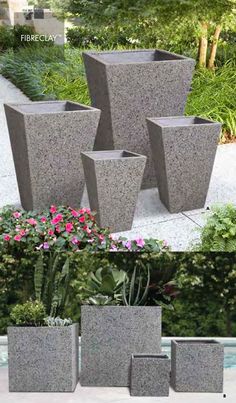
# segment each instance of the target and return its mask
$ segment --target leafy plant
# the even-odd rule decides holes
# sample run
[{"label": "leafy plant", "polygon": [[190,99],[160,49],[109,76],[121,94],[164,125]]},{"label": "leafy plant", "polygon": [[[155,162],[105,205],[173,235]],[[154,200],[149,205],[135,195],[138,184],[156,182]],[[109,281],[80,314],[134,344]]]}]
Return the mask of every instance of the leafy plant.
[{"label": "leafy plant", "polygon": [[85,304],[92,305],[97,305],[101,306],[110,305],[115,305],[115,301],[112,298],[105,295],[99,294],[97,294],[93,296],[88,298],[85,302]]},{"label": "leafy plant", "polygon": [[10,316],[13,323],[20,326],[42,326],[44,323],[44,319],[46,315],[45,307],[44,306],[42,302],[35,300],[37,301],[27,301],[26,303],[22,304],[17,304],[12,310]]},{"label": "leafy plant", "polygon": [[64,327],[72,325],[73,322],[72,321],[70,318],[67,318],[63,319],[59,317],[54,317],[48,316],[50,317],[46,317],[44,320],[45,325],[49,327]]},{"label": "leafy plant", "polygon": [[[137,271],[137,267],[135,267],[132,274],[131,279],[126,282],[123,283],[123,304],[128,306],[133,305],[131,306],[140,305],[145,305],[147,300],[150,282],[150,268],[148,264],[147,269],[147,276],[143,276],[145,275],[139,271]],[[145,282],[144,286],[143,282]]]}]

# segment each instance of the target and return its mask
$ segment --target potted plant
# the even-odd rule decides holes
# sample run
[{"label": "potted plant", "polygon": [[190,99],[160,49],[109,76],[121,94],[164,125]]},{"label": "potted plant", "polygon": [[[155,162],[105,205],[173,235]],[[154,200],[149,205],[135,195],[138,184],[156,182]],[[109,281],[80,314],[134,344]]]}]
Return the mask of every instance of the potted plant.
[{"label": "potted plant", "polygon": [[[102,270],[92,275],[91,282],[96,285],[88,288],[94,292],[81,308],[81,371],[80,382],[82,386],[128,386],[130,382],[131,355],[144,353],[157,354],[161,353],[161,306],[156,306],[155,302],[153,306],[145,305],[148,303],[149,291],[154,289],[152,282],[152,275],[150,267],[135,267],[132,273],[114,273],[112,267],[109,272]],[[156,294],[159,298],[160,287]]]},{"label": "potted plant", "polygon": [[194,116],[180,116],[175,117],[148,118],[147,122],[150,138],[152,154],[155,167],[159,193],[161,200],[171,213],[177,213],[183,211],[203,208],[206,200],[218,142],[221,128],[221,124],[210,120]]},{"label": "potted plant", "polygon": [[83,55],[90,94],[92,101],[92,105],[102,111],[95,144],[95,150],[128,149],[148,157],[142,186],[146,188],[156,187],[156,178],[152,159],[148,133],[145,120],[149,116],[174,116],[183,114],[187,97],[190,87],[195,61],[192,59],[162,50],[135,50],[95,52],[95,51],[84,52]]},{"label": "potted plant", "polygon": [[14,326],[8,326],[9,388],[9,392],[73,392],[78,382],[78,324],[72,324],[72,320],[50,317],[46,317],[46,311],[42,302],[38,301],[29,301],[24,304],[15,306],[11,313],[11,318]]},{"label": "potted plant", "polygon": [[79,208],[84,187],[84,178],[81,159],[80,161],[80,151],[93,149],[97,129],[100,116],[100,111],[94,108],[69,101],[52,101],[48,102],[34,102],[23,104],[5,104],[5,110],[10,137],[22,207],[27,210],[46,208],[52,204],[62,204]]},{"label": "potted plant", "polygon": [[135,153],[123,150],[117,150],[113,151],[102,151],[82,152],[81,154],[91,210],[97,211],[97,221],[100,226],[110,228],[112,232],[126,231],[131,229],[139,192],[141,185],[146,161],[146,157]]}]

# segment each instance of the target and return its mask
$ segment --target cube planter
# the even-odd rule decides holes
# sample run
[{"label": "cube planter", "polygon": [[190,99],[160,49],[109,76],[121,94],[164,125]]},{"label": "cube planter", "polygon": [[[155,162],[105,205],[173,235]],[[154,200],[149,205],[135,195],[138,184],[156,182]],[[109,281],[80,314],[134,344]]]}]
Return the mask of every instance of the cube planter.
[{"label": "cube planter", "polygon": [[146,162],[146,157],[132,152],[122,150],[116,151],[103,151],[85,152],[81,154],[83,163],[85,176],[89,199],[91,209],[97,211],[97,222],[102,227],[109,227],[112,232],[126,231],[131,229],[137,201],[138,195],[141,185]]},{"label": "cube planter", "polygon": [[9,392],[73,392],[78,382],[78,324],[64,327],[8,327],[9,386]]},{"label": "cube planter", "polygon": [[171,116],[183,114],[195,64],[195,60],[161,50],[130,50],[132,51],[87,52],[83,54],[89,88],[93,106],[99,108],[102,112],[95,144],[95,150],[126,149],[148,156],[142,188],[156,187],[156,180],[145,119],[149,116]]},{"label": "cube planter", "polygon": [[223,379],[224,357],[224,346],[221,344],[213,340],[190,340],[186,341],[182,340],[173,340],[171,343],[171,383],[176,392],[214,392],[223,393]]},{"label": "cube planter", "polygon": [[81,150],[92,150],[94,143],[100,115],[100,111],[96,109],[68,101],[54,101],[52,102],[35,102],[24,104],[5,104],[5,109],[9,131],[15,166],[22,207],[27,210],[48,208],[51,204],[61,204],[79,207],[84,185],[84,177],[80,154]]},{"label": "cube planter", "polygon": [[131,374],[131,396],[169,396],[170,372],[170,366],[171,368],[170,360],[167,355],[132,355]]},{"label": "cube planter", "polygon": [[80,382],[82,386],[128,386],[130,382],[131,358],[132,354],[140,354],[148,351],[151,354],[159,354],[161,351],[161,308],[150,306],[82,306],[81,317],[81,371]]},{"label": "cube planter", "polygon": [[156,171],[160,199],[171,213],[177,213],[183,211],[197,209],[204,207],[207,195],[221,128],[221,124],[205,119],[194,117],[181,117],[151,118],[147,119],[153,159]]}]

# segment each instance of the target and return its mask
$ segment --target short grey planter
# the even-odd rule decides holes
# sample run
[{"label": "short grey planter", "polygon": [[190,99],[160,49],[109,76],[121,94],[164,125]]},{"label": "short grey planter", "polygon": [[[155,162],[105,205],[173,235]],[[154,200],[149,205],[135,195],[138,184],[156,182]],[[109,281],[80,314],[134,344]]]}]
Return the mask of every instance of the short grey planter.
[{"label": "short grey planter", "polygon": [[188,58],[161,50],[130,50],[132,51],[87,52],[83,54],[89,88],[93,106],[102,110],[101,118],[95,144],[95,150],[114,149],[129,149],[148,157],[142,188],[156,187],[156,179],[152,159],[148,133],[145,120],[147,116],[168,116],[183,115],[187,96],[189,91],[195,63],[193,59]]},{"label": "short grey planter", "polygon": [[140,354],[148,351],[151,354],[159,354],[161,351],[161,307],[137,306],[82,306],[81,317],[81,371],[80,382],[82,386],[128,386],[130,382],[131,358],[132,354]]},{"label": "short grey planter", "polygon": [[221,128],[221,124],[205,119],[194,117],[178,117],[148,118],[147,123],[149,131],[153,159],[155,167],[160,198],[171,213],[203,208],[206,200],[208,190]]},{"label": "short grey planter", "polygon": [[176,392],[212,392],[223,393],[223,379],[224,357],[224,346],[218,342],[213,340],[195,340],[197,341],[191,340],[186,341],[182,340],[175,340],[171,342],[171,383]]},{"label": "short grey planter", "polygon": [[54,101],[52,102],[36,102],[25,104],[5,104],[5,109],[9,131],[21,201],[23,208],[27,210],[47,208],[52,204],[63,204],[79,208],[84,186],[84,178],[82,165],[79,153],[84,150],[92,150],[93,148],[100,115],[100,110],[69,101]]},{"label": "short grey planter", "polygon": [[131,376],[131,396],[169,396],[170,375],[170,371],[171,367],[170,360],[167,355],[144,355],[132,355]]},{"label": "short grey planter", "polygon": [[78,382],[78,324],[64,327],[8,327],[8,333],[9,387],[9,392],[73,392]]},{"label": "short grey planter", "polygon": [[83,163],[86,182],[91,210],[97,211],[97,222],[102,227],[109,227],[113,233],[132,229],[132,224],[139,192],[141,185],[147,157],[135,153],[123,150],[116,150],[114,151],[103,151],[85,152],[81,154]]}]

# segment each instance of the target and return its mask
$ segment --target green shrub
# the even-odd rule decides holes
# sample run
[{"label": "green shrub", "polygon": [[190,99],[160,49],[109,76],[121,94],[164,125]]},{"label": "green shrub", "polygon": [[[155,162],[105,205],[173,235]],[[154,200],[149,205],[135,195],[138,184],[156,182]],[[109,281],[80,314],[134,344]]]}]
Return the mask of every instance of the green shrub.
[{"label": "green shrub", "polygon": [[227,205],[219,208],[218,206],[212,208],[211,214],[208,216],[207,221],[203,228],[201,230],[201,235],[199,247],[199,251],[210,251],[215,252],[219,251],[226,252],[236,252],[236,207],[231,205]]},{"label": "green shrub", "polygon": [[13,308],[10,316],[13,323],[13,324],[21,326],[42,326],[44,323],[44,319],[46,316],[46,312],[43,303],[39,301],[27,301],[26,303],[22,304],[18,304]]},{"label": "green shrub", "polygon": [[22,41],[21,39],[21,35],[31,35],[35,34],[34,28],[26,25],[16,25],[12,27],[10,26],[0,26],[0,52],[5,51],[9,49],[17,50],[22,47],[29,47],[42,46],[38,43],[33,41]]}]

